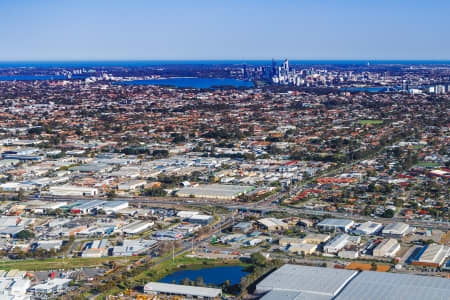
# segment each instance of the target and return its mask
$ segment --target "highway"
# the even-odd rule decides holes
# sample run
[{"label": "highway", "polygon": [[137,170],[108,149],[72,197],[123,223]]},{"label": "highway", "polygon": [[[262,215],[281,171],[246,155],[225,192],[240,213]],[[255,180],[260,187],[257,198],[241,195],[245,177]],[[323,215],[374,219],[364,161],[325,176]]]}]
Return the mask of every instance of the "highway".
[{"label": "highway", "polygon": [[[113,200],[122,200],[137,205],[141,204],[150,205],[185,205],[202,207],[209,206],[221,206],[233,210],[247,211],[260,213],[277,212],[283,212],[294,215],[327,216],[338,218],[348,218],[361,221],[369,221],[381,223],[403,222],[413,226],[434,229],[449,230],[450,226],[450,221],[438,221],[410,220],[403,218],[394,217],[389,219],[338,212],[333,212],[321,210],[316,210],[304,208],[289,207],[268,205],[275,201],[279,201],[282,197],[286,196],[287,192],[279,192],[265,199],[255,203],[238,203],[227,201],[218,201],[206,199],[192,198],[166,197],[134,197],[132,198],[118,197]],[[42,196],[39,198],[29,196],[25,200],[34,200],[39,199],[49,201],[69,201],[92,200],[106,200],[105,198],[69,197]]]}]

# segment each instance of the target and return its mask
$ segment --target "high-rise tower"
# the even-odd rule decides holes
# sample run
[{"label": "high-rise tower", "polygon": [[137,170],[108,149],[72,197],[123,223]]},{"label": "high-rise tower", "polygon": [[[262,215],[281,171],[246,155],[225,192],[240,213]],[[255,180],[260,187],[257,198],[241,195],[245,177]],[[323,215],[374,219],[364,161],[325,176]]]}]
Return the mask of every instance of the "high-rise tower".
[{"label": "high-rise tower", "polygon": [[286,75],[289,73],[289,63],[288,59],[285,59],[282,65],[282,69],[285,76]]},{"label": "high-rise tower", "polygon": [[277,70],[277,66],[276,62],[272,57],[272,65],[271,72],[271,76],[274,76],[276,74]]}]

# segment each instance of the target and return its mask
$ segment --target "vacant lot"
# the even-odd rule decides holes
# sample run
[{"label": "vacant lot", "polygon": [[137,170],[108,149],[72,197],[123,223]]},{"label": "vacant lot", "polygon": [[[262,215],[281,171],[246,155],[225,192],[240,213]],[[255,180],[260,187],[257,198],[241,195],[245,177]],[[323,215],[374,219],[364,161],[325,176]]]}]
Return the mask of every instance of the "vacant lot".
[{"label": "vacant lot", "polygon": [[[84,267],[99,267],[103,266],[111,261],[113,261],[119,264],[125,262],[125,258],[121,257],[104,257],[100,258],[68,258],[64,259],[60,258],[54,259],[28,260],[18,260],[4,261],[0,262],[0,270],[6,270],[17,269],[27,271],[41,271],[45,270],[66,269],[72,269]],[[128,262],[136,261],[140,257],[128,257]]]},{"label": "vacant lot", "polygon": [[365,125],[376,125],[383,124],[383,120],[359,120],[360,124]]}]

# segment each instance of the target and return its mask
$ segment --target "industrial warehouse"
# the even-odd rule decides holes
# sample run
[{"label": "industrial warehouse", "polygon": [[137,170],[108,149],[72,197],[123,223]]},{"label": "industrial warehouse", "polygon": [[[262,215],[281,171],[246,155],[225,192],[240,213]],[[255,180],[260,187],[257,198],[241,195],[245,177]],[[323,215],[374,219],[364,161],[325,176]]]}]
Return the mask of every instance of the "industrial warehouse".
[{"label": "industrial warehouse", "polygon": [[261,295],[261,300],[289,300],[308,299],[331,300],[357,300],[364,299],[369,300],[426,299],[432,300],[437,299],[447,299],[450,294],[450,285],[448,279],[405,274],[399,274],[365,271],[356,271],[293,265],[287,264],[269,275],[256,286],[256,292]]},{"label": "industrial warehouse", "polygon": [[316,267],[293,265],[288,264],[275,271],[257,284],[256,289],[262,300],[274,300],[278,299],[289,300],[307,299],[330,300],[358,300],[362,299],[369,300],[396,300],[401,299],[416,300],[427,299],[431,300],[438,299],[447,299],[450,294],[450,285],[448,279],[405,274],[398,274],[368,271],[357,271]]},{"label": "industrial warehouse", "polygon": [[214,199],[223,200],[232,200],[236,198],[240,195],[251,191],[255,188],[251,186],[227,185],[215,184],[210,185],[204,185],[193,187],[182,188],[176,192],[179,197],[190,197]]},{"label": "industrial warehouse", "polygon": [[149,282],[144,287],[144,292],[150,294],[172,296],[176,296],[183,297],[183,299],[216,299],[222,295],[221,289],[200,287],[182,285],[172,284],[168,284],[156,282]]}]

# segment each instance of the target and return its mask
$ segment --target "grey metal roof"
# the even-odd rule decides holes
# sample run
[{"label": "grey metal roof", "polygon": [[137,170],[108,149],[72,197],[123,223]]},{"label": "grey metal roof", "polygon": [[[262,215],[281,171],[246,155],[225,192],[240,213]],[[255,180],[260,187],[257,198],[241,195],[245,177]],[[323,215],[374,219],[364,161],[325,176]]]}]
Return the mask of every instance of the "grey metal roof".
[{"label": "grey metal roof", "polygon": [[297,296],[298,298],[301,294],[300,292],[292,291],[284,291],[272,290],[269,292],[261,298],[259,299],[262,300],[276,300],[280,299],[291,300],[297,300]]},{"label": "grey metal roof", "polygon": [[125,203],[127,203],[127,201],[119,200],[114,200],[112,201],[108,201],[103,203],[102,206],[105,208],[114,208],[118,206],[120,206]]},{"label": "grey metal roof", "polygon": [[263,292],[272,290],[285,291],[295,291],[304,293],[328,296],[332,297],[337,294],[350,279],[358,273],[356,271],[348,270],[315,267],[292,265],[287,264],[274,272],[259,283],[255,289],[259,292]]},{"label": "grey metal roof", "polygon": [[255,187],[249,186],[229,185],[213,184],[210,185],[205,185],[194,187],[181,188],[177,193],[184,194],[202,195],[217,196],[235,196],[248,191]]},{"label": "grey metal roof", "polygon": [[325,246],[332,247],[336,247],[340,244],[348,241],[350,236],[346,234],[341,234],[335,237],[326,244]]},{"label": "grey metal roof", "polygon": [[437,277],[364,271],[359,273],[355,271],[294,265],[285,265],[272,273],[257,285],[256,289],[257,293],[268,293],[263,296],[263,300],[332,300],[414,300],[446,300],[450,299],[450,279]]},{"label": "grey metal roof", "polygon": [[353,223],[353,221],[348,219],[332,219],[328,218],[326,219],[325,219],[318,224],[318,226],[347,226]]},{"label": "grey metal roof", "polygon": [[250,227],[252,227],[253,224],[250,222],[242,222],[238,223],[234,225],[233,224],[233,228],[246,229]]},{"label": "grey metal roof", "polygon": [[291,291],[286,291],[272,290],[261,298],[259,299],[262,300],[281,300],[279,299],[288,300],[330,300],[331,296],[320,295],[308,293],[295,292]]},{"label": "grey metal roof", "polygon": [[0,234],[5,234],[5,235],[9,234],[10,235],[14,235],[26,229],[25,228],[24,226],[0,226]]},{"label": "grey metal roof", "polygon": [[203,297],[208,297],[213,298],[221,295],[222,291],[221,289],[190,286],[174,284],[170,284],[155,282],[150,282],[145,285],[144,291],[149,292],[166,293],[184,295],[189,295]]},{"label": "grey metal roof", "polygon": [[399,222],[395,222],[389,224],[384,227],[382,232],[385,234],[400,234],[405,232],[408,230],[409,226],[408,224]]},{"label": "grey metal roof", "polygon": [[88,164],[83,164],[85,165],[71,167],[70,170],[74,171],[87,172],[97,172],[102,171],[109,168],[110,167],[106,164],[96,163],[86,163]]},{"label": "grey metal roof", "polygon": [[98,200],[93,200],[89,201],[83,201],[80,205],[76,206],[76,209],[91,209],[96,207],[99,206],[100,206],[107,202],[106,201]]},{"label": "grey metal roof", "polygon": [[445,299],[446,300],[450,299],[450,279],[427,276],[373,272],[362,272],[355,277],[335,299],[338,300],[358,300],[362,299],[369,300],[420,300],[424,299],[431,300]]}]

